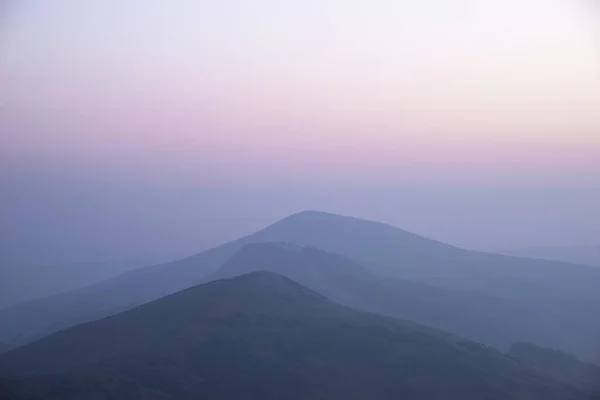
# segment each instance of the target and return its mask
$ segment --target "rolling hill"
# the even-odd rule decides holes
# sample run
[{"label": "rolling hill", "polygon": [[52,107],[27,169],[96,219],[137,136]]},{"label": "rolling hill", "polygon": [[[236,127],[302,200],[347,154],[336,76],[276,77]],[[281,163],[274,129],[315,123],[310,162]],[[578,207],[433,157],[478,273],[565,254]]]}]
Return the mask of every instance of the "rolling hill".
[{"label": "rolling hill", "polygon": [[499,297],[472,292],[440,288],[430,285],[376,275],[357,263],[345,257],[313,248],[302,248],[282,243],[259,243],[245,246],[208,279],[223,279],[263,270],[270,271],[283,275],[342,304],[435,327],[502,350],[508,350],[515,341],[531,341],[545,346],[563,349],[572,353],[581,353],[597,345],[597,322],[591,319],[575,322],[573,318],[535,306],[528,306]]},{"label": "rolling hill", "polygon": [[600,267],[600,245],[594,246],[547,246],[522,248],[503,251],[504,254],[521,257],[560,261],[578,264],[590,265]]},{"label": "rolling hill", "polygon": [[0,310],[23,302],[85,287],[110,278],[137,267],[142,267],[140,263],[123,262],[71,263],[56,265],[48,265],[17,263],[2,259],[0,263]]},{"label": "rolling hill", "polygon": [[600,394],[600,366],[595,364],[586,363],[582,362],[573,356],[550,348],[543,348],[530,343],[519,342],[512,345],[509,351],[510,356],[546,374],[554,377],[555,379],[560,380],[592,392]]},{"label": "rolling hill", "polygon": [[[83,289],[15,306],[0,312],[0,340],[14,346],[24,344],[54,331],[116,313],[195,285],[205,280],[247,244],[267,242],[285,242],[298,246],[309,246],[348,257],[379,275],[402,279],[456,291],[466,291],[505,299],[525,308],[543,310],[543,315],[556,314],[560,320],[568,320],[571,326],[587,332],[590,324],[600,333],[600,290],[600,269],[557,262],[527,259],[465,250],[419,236],[385,224],[319,212],[303,212],[284,219],[256,233],[179,261],[135,270]],[[600,342],[597,347],[593,346],[577,354],[583,357],[600,353]]]},{"label": "rolling hill", "polygon": [[0,383],[0,393],[11,400],[92,399],[134,398],[143,399],[307,399],[394,399],[398,398],[425,399],[457,398],[466,399],[508,399],[547,400],[586,399],[586,393],[528,368],[508,356],[470,341],[426,327],[344,307],[280,275],[266,272],[258,272],[227,280],[220,280],[186,290],[119,314],[58,332],[29,345],[0,356],[0,371],[5,377]]}]

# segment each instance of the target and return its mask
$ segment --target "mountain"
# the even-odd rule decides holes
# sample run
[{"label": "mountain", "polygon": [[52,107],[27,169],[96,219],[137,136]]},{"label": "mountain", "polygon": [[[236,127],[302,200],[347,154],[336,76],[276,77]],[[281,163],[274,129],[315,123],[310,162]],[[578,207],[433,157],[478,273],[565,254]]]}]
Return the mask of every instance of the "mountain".
[{"label": "mountain", "polygon": [[9,376],[0,383],[0,391],[11,400],[92,399],[135,398],[140,399],[308,399],[394,399],[398,398],[423,399],[459,398],[464,399],[586,399],[585,393],[526,367],[504,354],[452,335],[418,325],[344,307],[280,275],[266,272],[258,272],[227,280],[220,280],[186,290],[108,318],[70,328],[0,356],[0,373]]},{"label": "mountain", "polygon": [[56,265],[46,265],[23,263],[16,263],[3,260],[0,263],[0,310],[19,303],[63,292],[71,291],[80,288],[114,277],[126,271],[144,265],[139,263],[129,262],[72,263]]},{"label": "mountain", "polygon": [[514,256],[540,259],[561,261],[570,263],[596,266],[600,267],[600,245],[595,246],[553,246],[531,247],[508,250],[502,252],[505,254]]},{"label": "mountain", "polygon": [[589,391],[594,391],[600,394],[600,366],[593,364],[582,362],[573,356],[553,349],[540,347],[530,343],[519,342],[512,345],[509,352],[510,356],[542,372],[555,378]]},{"label": "mountain", "polygon": [[527,259],[461,249],[413,234],[386,224],[320,212],[305,212],[293,215],[270,226],[249,238],[254,242],[281,241],[301,246],[308,246],[343,255],[360,262],[381,275],[398,277],[448,287],[461,288],[512,297],[521,285],[544,288],[551,290],[552,297],[562,293],[600,301],[600,271],[586,266],[542,260]]},{"label": "mountain", "polygon": [[313,248],[304,248],[282,243],[259,243],[245,246],[208,279],[223,279],[263,270],[274,272],[285,276],[342,304],[435,327],[505,351],[516,341],[529,341],[579,354],[593,348],[597,343],[599,330],[594,319],[576,320],[572,317],[550,312],[546,308],[526,305],[499,297],[464,291],[440,288],[430,285],[376,275],[357,263],[345,257]]},{"label": "mountain", "polygon": [[[309,246],[348,257],[380,275],[413,281],[448,289],[475,292],[489,296],[500,297],[528,308],[542,309],[569,321],[572,327],[594,325],[594,331],[600,332],[600,290],[600,269],[557,262],[519,258],[464,250],[416,235],[385,224],[319,212],[303,212],[284,219],[256,233],[179,261],[135,270],[83,289],[15,306],[0,312],[0,340],[15,346],[29,342],[51,332],[122,311],[198,284],[216,271],[246,244],[268,242],[285,242],[299,246]],[[600,354],[600,334],[598,347],[586,348],[582,354]]]}]

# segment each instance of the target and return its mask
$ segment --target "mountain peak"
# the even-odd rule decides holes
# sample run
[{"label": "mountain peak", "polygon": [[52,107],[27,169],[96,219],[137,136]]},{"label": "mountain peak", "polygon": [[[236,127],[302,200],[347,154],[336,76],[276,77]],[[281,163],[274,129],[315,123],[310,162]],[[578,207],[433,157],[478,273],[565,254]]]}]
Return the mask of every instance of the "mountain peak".
[{"label": "mountain peak", "polygon": [[512,359],[490,348],[422,326],[341,306],[278,274],[261,271],[192,288],[116,315],[61,331],[44,339],[0,356],[0,372],[11,378],[0,382],[0,397],[19,399],[177,398],[250,398],[273,399],[306,398],[334,399],[347,398],[497,398],[554,400],[586,398],[573,387],[523,367]]},{"label": "mountain peak", "polygon": [[[309,317],[317,310],[343,307],[330,301],[325,297],[277,273],[264,271],[258,271],[231,278],[214,281],[187,289],[121,313],[54,333],[26,346],[20,347],[2,355],[0,365],[0,376],[14,376],[22,374],[45,374],[53,371],[63,372],[77,366],[114,359],[141,349],[146,349],[164,340],[171,341],[176,337],[186,342],[199,340],[194,331],[205,329],[210,325],[230,327],[238,318],[259,319],[268,314],[274,317],[291,318],[303,315]],[[73,343],[82,344],[78,351],[65,352]],[[35,353],[37,358],[28,356]]]},{"label": "mountain peak", "polygon": [[282,242],[266,242],[246,245],[220,268],[212,278],[218,279],[231,277],[258,271],[271,271],[291,278],[302,283],[304,278],[320,280],[333,276],[350,275],[367,279],[371,275],[363,266],[343,256],[326,252],[309,246],[303,247],[292,245]]},{"label": "mountain peak", "polygon": [[284,218],[280,221],[303,220],[312,220],[316,219],[327,220],[342,220],[347,219],[354,220],[358,220],[357,218],[328,212],[316,210],[305,210],[290,215]]},{"label": "mountain peak", "polygon": [[234,277],[214,282],[223,285],[233,286],[236,290],[239,287],[243,287],[248,290],[253,291],[257,291],[280,295],[285,295],[293,297],[301,297],[319,301],[326,301],[327,298],[278,273],[265,270],[258,270]]}]

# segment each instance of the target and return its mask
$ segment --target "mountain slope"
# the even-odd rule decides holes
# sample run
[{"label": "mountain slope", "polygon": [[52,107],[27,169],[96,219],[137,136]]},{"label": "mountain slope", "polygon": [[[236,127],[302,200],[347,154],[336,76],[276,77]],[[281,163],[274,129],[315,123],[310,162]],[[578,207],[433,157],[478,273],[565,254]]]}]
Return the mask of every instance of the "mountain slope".
[{"label": "mountain slope", "polygon": [[203,277],[220,267],[235,251],[239,247],[234,243],[209,250],[191,258],[169,263],[134,270],[85,288],[19,304],[0,311],[0,340],[13,347],[25,344],[45,335],[77,324],[87,322],[123,311],[192,286],[200,282]]},{"label": "mountain slope", "polygon": [[253,241],[282,241],[300,246],[308,246],[343,255],[358,261],[382,275],[393,276],[451,287],[465,288],[511,296],[514,289],[513,284],[522,282],[589,299],[600,300],[600,271],[588,266],[541,260],[526,259],[495,254],[464,250],[410,233],[386,224],[319,212],[304,212],[293,215],[274,224],[252,236]]},{"label": "mountain slope", "polygon": [[520,342],[512,345],[509,352],[510,356],[559,380],[565,381],[586,390],[590,390],[600,394],[600,366],[582,362],[573,356],[553,349],[539,347],[530,343],[524,343]]},{"label": "mountain slope", "polygon": [[564,246],[531,247],[509,250],[502,252],[505,254],[514,256],[566,262],[570,263],[596,266],[600,267],[600,245],[595,246],[574,246],[570,247]]},{"label": "mountain slope", "polygon": [[0,312],[0,340],[13,345],[22,344],[54,331],[130,308],[197,284],[214,272],[246,244],[283,241],[300,246],[311,246],[351,258],[377,273],[446,288],[479,292],[483,294],[502,297],[522,304],[527,307],[538,307],[573,320],[572,325],[595,323],[600,333],[600,320],[594,316],[600,314],[600,269],[547,261],[526,259],[467,251],[418,236],[384,224],[318,212],[303,212],[284,219],[254,234],[176,262],[136,270],[87,288],[54,297],[19,305]]},{"label": "mountain slope", "polygon": [[246,246],[223,265],[210,279],[228,278],[260,270],[272,271],[285,276],[342,304],[416,322],[445,330],[484,344],[507,350],[516,341],[532,341],[549,347],[560,348],[573,353],[580,353],[593,348],[597,341],[596,323],[590,320],[579,321],[575,325],[572,318],[563,316],[539,307],[530,307],[498,297],[483,295],[479,293],[453,290],[392,278],[384,278],[372,273],[367,269],[345,257],[312,248],[301,248],[285,244],[261,243]]},{"label": "mountain slope", "polygon": [[[228,280],[221,280],[189,289],[123,313],[59,332],[32,344],[0,356],[0,371],[13,377],[2,382],[0,388],[10,399],[77,399],[150,398],[173,399],[212,398],[301,399],[310,398],[333,399],[401,398],[422,399],[455,398],[518,399],[585,399],[584,393],[527,368],[505,355],[452,335],[413,324],[355,310],[342,306],[280,275],[263,271]],[[22,374],[49,374],[55,375],[26,376]]]},{"label": "mountain slope", "polygon": [[16,263],[10,261],[0,260],[0,310],[19,303],[81,288],[116,276],[126,271],[143,265],[134,263],[107,263],[73,263],[57,265],[40,265]]}]

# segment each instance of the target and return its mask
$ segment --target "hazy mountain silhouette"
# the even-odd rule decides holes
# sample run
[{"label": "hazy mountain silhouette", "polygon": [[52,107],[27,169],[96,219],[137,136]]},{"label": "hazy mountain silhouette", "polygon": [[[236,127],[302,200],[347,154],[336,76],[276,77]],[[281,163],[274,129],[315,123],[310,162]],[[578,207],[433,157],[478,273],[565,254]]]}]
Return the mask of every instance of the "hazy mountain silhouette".
[{"label": "hazy mountain silhouette", "polygon": [[596,392],[600,394],[600,366],[593,364],[582,362],[573,356],[553,349],[543,348],[530,343],[519,342],[512,345],[509,352],[509,355],[538,370],[555,378],[580,387],[585,390]]},{"label": "hazy mountain silhouette", "polygon": [[561,261],[577,264],[591,265],[600,267],[600,245],[595,246],[552,246],[530,247],[508,250],[503,252],[504,254],[522,257]]},{"label": "hazy mountain silhouette", "polygon": [[26,301],[74,290],[111,278],[136,267],[140,267],[145,264],[130,262],[100,262],[94,263],[90,262],[72,263],[53,265],[47,265],[23,263],[17,263],[10,261],[0,260],[0,309],[5,308]]},{"label": "hazy mountain silhouette", "polygon": [[[0,370],[13,378],[2,381],[0,389],[10,399],[113,399],[117,398],[164,399],[218,398],[223,399],[298,399],[309,398],[332,399],[400,398],[421,399],[585,399],[585,393],[526,367],[501,353],[461,338],[418,325],[344,307],[280,275],[266,272],[258,272],[227,280],[220,280],[186,290],[117,315],[62,331],[0,357]],[[38,377],[24,374],[45,374]]]},{"label": "hazy mountain silhouette", "polygon": [[425,284],[384,277],[371,273],[368,269],[345,257],[313,248],[301,248],[287,244],[262,243],[248,245],[244,247],[208,279],[222,279],[262,270],[272,271],[283,275],[342,304],[428,325],[507,351],[515,341],[530,341],[576,353],[588,351],[595,346],[598,336],[597,324],[590,319],[574,324],[573,319],[537,306],[529,306],[499,297],[470,292],[439,288]]},{"label": "hazy mountain silhouette", "polygon": [[[135,270],[84,289],[16,306],[0,312],[0,341],[16,344],[25,343],[50,332],[127,309],[197,284],[216,271],[246,244],[265,242],[285,242],[300,246],[310,246],[349,257],[380,275],[400,278],[455,290],[465,290],[507,299],[528,308],[542,309],[568,320],[574,328],[581,326],[584,332],[591,323],[600,333],[600,293],[600,269],[549,261],[526,259],[464,250],[416,235],[385,224],[318,212],[303,212],[284,219],[256,233],[185,259],[166,264]],[[600,353],[600,348],[584,349],[587,356],[593,351]]]},{"label": "hazy mountain silhouette", "polygon": [[270,237],[275,241],[283,241],[302,246],[310,246],[349,257],[362,263],[374,271],[383,275],[435,284],[446,287],[459,288],[495,294],[511,298],[521,298],[530,300],[536,296],[542,305],[547,301],[561,302],[556,300],[561,294],[600,301],[600,270],[584,266],[551,261],[527,259],[461,249],[412,234],[386,224],[318,212],[304,212],[289,217],[267,228],[259,234],[262,241]]}]

